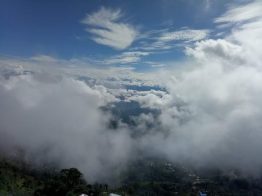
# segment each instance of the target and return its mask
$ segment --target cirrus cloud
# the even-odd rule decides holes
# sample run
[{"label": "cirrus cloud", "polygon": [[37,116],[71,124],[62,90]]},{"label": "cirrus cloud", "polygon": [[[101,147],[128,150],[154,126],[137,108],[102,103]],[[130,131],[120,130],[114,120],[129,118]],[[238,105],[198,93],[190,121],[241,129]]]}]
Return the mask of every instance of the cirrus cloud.
[{"label": "cirrus cloud", "polygon": [[133,43],[136,38],[138,34],[138,32],[134,26],[125,22],[121,22],[120,20],[122,19],[123,15],[122,11],[119,9],[115,10],[103,7],[101,9],[96,12],[91,14],[87,14],[85,18],[81,21],[84,24],[88,25],[86,29],[86,31],[92,34],[93,35],[92,40],[99,44],[105,45],[111,47],[115,49],[120,50],[124,49],[128,47]]}]

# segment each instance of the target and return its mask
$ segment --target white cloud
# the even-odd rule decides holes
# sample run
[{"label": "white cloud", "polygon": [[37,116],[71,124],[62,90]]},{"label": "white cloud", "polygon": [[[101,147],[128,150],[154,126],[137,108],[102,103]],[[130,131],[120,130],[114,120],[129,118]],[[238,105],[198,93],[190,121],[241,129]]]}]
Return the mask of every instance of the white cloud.
[{"label": "white cloud", "polygon": [[146,34],[145,33],[144,39],[150,41],[144,41],[140,47],[138,47],[138,50],[151,51],[159,51],[159,52],[163,51],[167,51],[173,48],[178,47],[184,47],[197,41],[206,39],[208,38],[210,34],[210,30],[206,29],[196,29],[182,28],[181,30],[173,31],[169,30],[171,29],[157,30],[153,31]]},{"label": "white cloud", "polygon": [[146,91],[134,92],[130,95],[129,96],[127,100],[130,101],[137,101],[141,106],[142,107],[154,109],[163,109],[163,107],[169,103],[172,99],[172,98],[168,93],[163,91],[158,91],[152,90],[150,91]]},{"label": "white cloud", "polygon": [[262,124],[261,120],[262,116],[262,69],[261,65],[262,59],[262,52],[261,48],[262,42],[262,19],[248,20],[243,24],[239,24],[223,39],[210,39],[197,42],[186,49],[186,54],[191,57],[179,71],[173,71],[167,70],[164,74],[156,73],[154,80],[165,85],[168,93],[151,91],[145,92],[127,91],[125,97],[129,100],[138,101],[142,107],[147,107],[161,110],[160,116],[156,119],[150,114],[144,114],[140,117],[141,122],[148,121],[152,123],[160,122],[161,127],[154,127],[152,133],[140,138],[139,143],[139,147],[145,151],[148,149],[148,153],[164,155],[171,160],[181,162],[184,164],[191,163],[197,167],[207,167],[225,169],[237,169],[246,174],[255,176],[261,174],[262,157],[258,155],[261,148],[262,132],[261,130]]},{"label": "white cloud", "polygon": [[128,51],[130,52],[125,52],[117,56],[112,57],[105,61],[106,64],[126,64],[139,62],[141,59],[141,57],[150,55],[151,54],[150,52],[142,51]]},{"label": "white cloud", "polygon": [[52,63],[56,63],[59,61],[55,58],[47,55],[39,55],[31,57],[32,60],[41,62]]},{"label": "white cloud", "polygon": [[225,38],[233,43],[240,45],[244,45],[242,53],[242,58],[247,59],[252,62],[253,65],[260,64],[261,60],[262,60],[260,47],[262,43],[262,2],[257,0],[256,0],[246,4],[232,7],[229,8],[224,15],[215,19],[214,22],[220,24],[228,26],[232,26],[231,33]]},{"label": "white cloud", "polygon": [[[196,43],[194,48],[190,47],[187,47],[185,51],[187,55],[194,56],[194,58],[204,60],[214,57],[214,61],[218,59],[220,60],[222,59],[227,61],[228,62],[231,60],[235,62],[238,61],[244,61],[244,58],[242,58],[243,50],[241,46],[234,44],[223,39],[214,40],[212,39],[207,39],[209,40],[205,40]],[[234,64],[235,63],[231,64],[234,65]]]},{"label": "white cloud", "polygon": [[[194,57],[188,62],[192,65],[185,65],[184,69],[177,72],[166,72],[160,80],[165,84],[171,98],[167,103],[164,98],[161,102],[161,97],[152,96],[145,96],[140,100],[144,103],[152,103],[152,99],[156,101],[161,108],[161,114],[159,119],[163,126],[170,131],[167,137],[161,138],[162,133],[157,133],[150,138],[143,138],[145,146],[151,151],[166,155],[172,160],[184,163],[192,162],[195,166],[205,167],[213,167],[223,169],[238,169],[245,174],[252,175],[261,175],[262,158],[258,155],[261,148],[262,133],[261,129],[262,107],[262,73],[261,60],[262,52],[261,48],[262,32],[262,19],[249,20],[250,16],[244,24],[238,24],[226,38],[217,40],[211,39],[198,42],[186,50],[188,54]],[[255,4],[246,5],[247,8]],[[237,19],[243,21],[242,16]],[[246,14],[244,10],[243,12],[246,19]],[[258,6],[261,3],[256,2]]]},{"label": "white cloud", "polygon": [[262,17],[262,3],[260,0],[256,0],[251,3],[239,6],[239,5],[234,7],[230,7],[226,13],[219,17],[215,19],[215,22],[218,23],[230,23],[247,22],[248,20],[252,20],[261,19]]},{"label": "white cloud", "polygon": [[147,61],[143,62],[145,63],[153,68],[162,68],[166,66],[167,66],[167,64],[162,62]]},{"label": "white cloud", "polygon": [[198,30],[194,29],[185,29],[183,30],[176,31],[170,32],[166,32],[161,35],[160,36],[158,39],[160,41],[166,42],[175,41],[195,41],[202,40],[208,37],[208,36],[210,32],[209,30],[205,29]]},{"label": "white cloud", "polygon": [[120,50],[124,49],[128,47],[133,43],[136,38],[138,34],[138,32],[135,27],[125,22],[120,22],[123,16],[121,10],[115,10],[107,8],[102,7],[101,9],[96,12],[92,14],[88,14],[81,22],[89,26],[85,29],[93,35],[92,39],[96,42],[100,44],[104,45]]},{"label": "white cloud", "polygon": [[103,112],[98,108],[116,99],[102,86],[95,86],[91,88],[83,82],[72,78],[63,76],[50,80],[53,76],[46,73],[38,74],[34,74],[18,75],[14,75],[7,79],[0,77],[0,94],[1,98],[0,105],[0,122],[1,126],[0,133],[0,140],[1,152],[8,152],[7,156],[15,156],[18,148],[24,151],[24,161],[28,161],[35,164],[41,166],[48,163],[54,163],[59,167],[78,167],[89,181],[106,180],[113,176],[116,168],[120,169],[122,164],[129,159],[131,150],[131,139],[128,133],[125,129],[119,129],[116,131],[110,131],[107,126],[110,116]]}]

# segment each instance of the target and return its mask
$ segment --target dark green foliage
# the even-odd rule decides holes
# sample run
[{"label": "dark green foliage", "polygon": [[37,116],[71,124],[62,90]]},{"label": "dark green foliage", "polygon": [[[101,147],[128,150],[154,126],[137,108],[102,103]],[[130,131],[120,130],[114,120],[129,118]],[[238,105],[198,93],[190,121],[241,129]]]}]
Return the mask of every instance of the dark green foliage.
[{"label": "dark green foliage", "polygon": [[129,165],[127,170],[120,175],[118,181],[122,183],[113,189],[108,188],[107,184],[87,184],[82,175],[76,168],[64,169],[59,172],[55,170],[51,170],[43,172],[35,172],[20,165],[13,164],[12,162],[0,161],[0,196],[8,196],[12,195],[17,196],[78,196],[83,193],[94,196],[108,196],[110,192],[116,193],[123,196],[171,196],[175,195],[184,196],[196,196],[199,191],[206,191],[209,196],[215,195],[220,196],[262,196],[262,178],[255,179],[245,178],[237,173],[231,176],[217,171],[194,172],[194,170],[186,169],[181,166],[168,163],[162,160],[148,159],[142,159]]},{"label": "dark green foliage", "polygon": [[32,176],[27,174],[23,170],[16,166],[8,162],[2,160],[1,162],[0,160],[0,195],[3,196],[7,195],[24,196],[28,196],[33,195],[34,191],[41,183],[41,182]]},{"label": "dark green foliage", "polygon": [[0,196],[11,196],[9,195],[18,196],[53,196],[51,195],[60,196],[78,196],[83,193],[95,196],[102,195],[102,193],[107,191],[108,187],[106,184],[97,184],[93,185],[87,184],[82,175],[76,168],[64,169],[59,172],[54,171],[50,171],[41,173],[34,173],[34,172],[24,168],[20,168],[17,164],[7,161],[0,160]]},{"label": "dark green foliage", "polygon": [[75,168],[72,168],[68,169],[64,169],[62,170],[57,174],[45,180],[43,184],[43,187],[35,191],[35,196],[47,196],[51,195],[62,196],[70,196],[79,195],[82,193],[89,194],[98,195],[101,189],[97,190],[98,189],[94,186],[88,185],[84,179],[83,178],[81,173]]}]

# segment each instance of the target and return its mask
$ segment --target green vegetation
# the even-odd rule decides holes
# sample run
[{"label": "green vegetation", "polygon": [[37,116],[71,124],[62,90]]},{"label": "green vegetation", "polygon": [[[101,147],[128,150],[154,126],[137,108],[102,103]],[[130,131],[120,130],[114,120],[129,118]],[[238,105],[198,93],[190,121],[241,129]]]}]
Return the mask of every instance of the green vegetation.
[{"label": "green vegetation", "polygon": [[89,185],[83,178],[82,175],[76,168],[64,169],[59,172],[54,171],[42,172],[41,173],[24,168],[17,165],[9,161],[0,161],[0,196],[11,196],[9,195],[17,196],[49,196],[53,195],[58,196],[78,196],[83,193],[96,196],[101,195],[107,194],[108,185],[102,184]]},{"label": "green vegetation", "polygon": [[175,195],[184,196],[196,196],[199,191],[203,191],[208,193],[208,195],[227,196],[262,196],[262,179],[250,179],[244,178],[236,172],[233,174],[225,175],[218,171],[195,172],[180,166],[158,160],[140,160],[130,164],[127,170],[123,172],[119,177],[121,184],[115,188],[110,187],[106,184],[88,184],[83,178],[82,174],[75,168],[64,169],[60,171],[53,170],[43,171],[35,171],[29,167],[9,161],[0,161],[0,196],[48,196],[52,195],[61,196],[78,196],[83,193],[95,196],[107,196],[112,192],[121,195],[132,196],[130,195],[141,196],[171,196]]},{"label": "green vegetation", "polygon": [[4,161],[0,161],[0,195],[2,196],[6,196],[13,195],[22,196],[33,195],[37,187],[41,186],[41,182],[39,180],[28,174],[18,167],[8,162]]}]

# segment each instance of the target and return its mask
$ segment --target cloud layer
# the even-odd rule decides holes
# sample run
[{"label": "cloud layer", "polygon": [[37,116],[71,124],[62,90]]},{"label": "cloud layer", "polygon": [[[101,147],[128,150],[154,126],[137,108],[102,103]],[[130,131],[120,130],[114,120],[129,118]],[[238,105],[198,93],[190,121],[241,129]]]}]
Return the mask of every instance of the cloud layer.
[{"label": "cloud layer", "polygon": [[24,152],[24,161],[28,161],[39,166],[49,163],[58,165],[60,167],[78,167],[90,181],[109,179],[115,169],[127,161],[130,148],[127,137],[129,137],[125,130],[113,132],[107,129],[109,117],[100,110],[99,107],[116,99],[107,92],[105,88],[101,86],[96,86],[91,88],[83,82],[68,78],[61,78],[45,75],[35,74],[12,76],[8,80],[1,78],[0,92],[1,100],[0,104],[1,110],[0,118],[1,130],[1,137],[0,142],[1,150],[6,152],[10,156],[17,156],[16,154],[21,148]]},{"label": "cloud layer", "polygon": [[[228,10],[225,16],[240,9],[242,14],[241,19],[246,23],[239,23],[234,26],[229,35],[223,39],[211,39],[198,42],[192,47],[186,48],[186,52],[192,59],[185,64],[183,69],[172,73],[164,72],[162,75],[162,80],[169,92],[168,96],[157,96],[153,93],[135,98],[144,106],[161,109],[161,114],[158,119],[160,122],[163,130],[169,130],[168,138],[163,136],[157,132],[144,140],[144,144],[154,152],[158,152],[163,155],[164,154],[170,159],[174,161],[180,161],[204,168],[238,169],[245,174],[249,175],[260,176],[262,169],[262,160],[260,154],[262,134],[262,124],[260,120],[262,117],[262,88],[261,84],[262,80],[261,53],[260,45],[262,44],[261,33],[262,35],[261,22],[261,18],[256,17],[251,19],[249,14],[245,14],[251,6],[256,5],[256,9],[261,9],[261,4],[259,1],[239,7],[233,7]],[[217,23],[221,18],[215,20]],[[224,18],[222,22],[227,22]],[[230,19],[227,23],[231,23]]]}]

